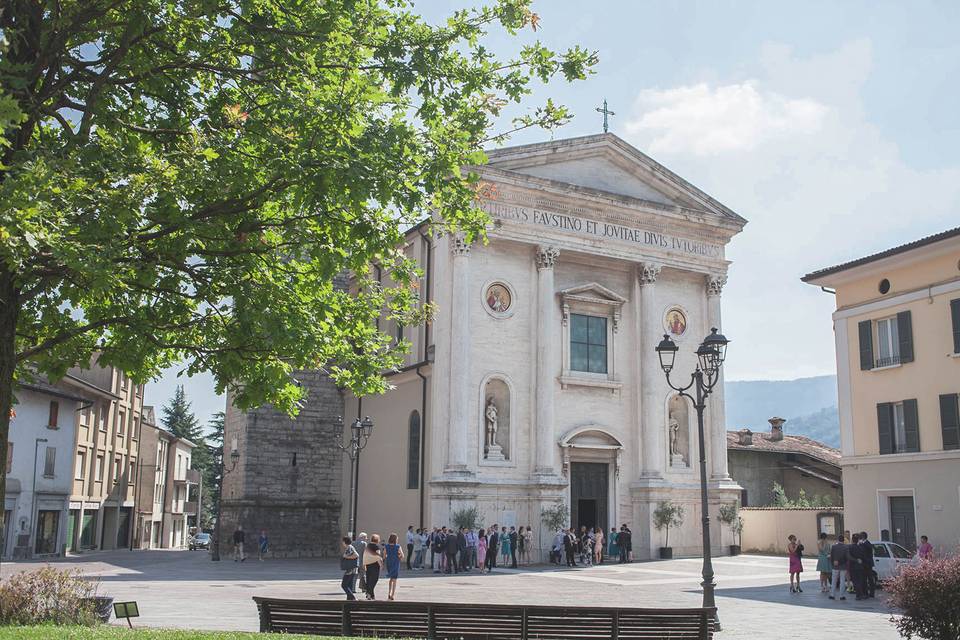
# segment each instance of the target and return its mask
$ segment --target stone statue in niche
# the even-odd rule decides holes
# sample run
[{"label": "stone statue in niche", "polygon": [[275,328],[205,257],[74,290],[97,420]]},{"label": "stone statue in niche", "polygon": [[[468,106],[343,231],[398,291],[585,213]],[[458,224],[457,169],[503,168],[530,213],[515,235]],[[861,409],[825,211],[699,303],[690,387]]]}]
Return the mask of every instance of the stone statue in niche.
[{"label": "stone statue in niche", "polygon": [[668,415],[669,453],[671,467],[688,468],[687,457],[689,453],[689,435],[687,406],[682,397],[675,396],[670,400]]},{"label": "stone statue in niche", "polygon": [[509,448],[510,442],[510,399],[509,388],[502,379],[492,378],[486,384],[484,390],[484,402],[482,410],[483,422],[483,459],[492,462],[502,462],[508,460],[510,456]]}]

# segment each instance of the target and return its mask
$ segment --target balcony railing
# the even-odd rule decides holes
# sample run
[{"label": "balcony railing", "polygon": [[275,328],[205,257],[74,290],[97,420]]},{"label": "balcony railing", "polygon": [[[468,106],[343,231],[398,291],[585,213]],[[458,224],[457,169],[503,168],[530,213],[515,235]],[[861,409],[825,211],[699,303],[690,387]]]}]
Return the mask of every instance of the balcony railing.
[{"label": "balcony railing", "polygon": [[188,469],[185,473],[184,478],[175,478],[174,482],[180,484],[199,484],[200,480],[200,474],[199,470],[193,469]]},{"label": "balcony railing", "polygon": [[901,359],[899,355],[894,356],[882,357],[875,360],[874,368],[879,368],[895,366],[901,364]]},{"label": "balcony railing", "polygon": [[197,512],[198,503],[195,501],[188,502],[184,502],[183,505],[182,512],[186,514],[191,515],[196,514]]}]

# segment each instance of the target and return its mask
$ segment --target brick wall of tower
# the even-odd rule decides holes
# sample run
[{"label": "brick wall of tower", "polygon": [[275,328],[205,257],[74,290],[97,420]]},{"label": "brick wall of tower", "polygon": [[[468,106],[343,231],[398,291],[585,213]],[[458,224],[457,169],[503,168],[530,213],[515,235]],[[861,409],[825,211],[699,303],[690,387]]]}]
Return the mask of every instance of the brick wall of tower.
[{"label": "brick wall of tower", "polygon": [[245,413],[229,405],[225,425],[225,446],[228,457],[234,437],[240,451],[240,461],[235,470],[224,477],[221,554],[229,553],[233,532],[239,523],[246,532],[248,554],[255,552],[257,538],[261,529],[268,531],[271,557],[322,557],[336,554],[342,529],[340,524],[342,469],[342,451],[336,446],[335,418],[343,415],[343,395],[332,380],[320,371],[298,371],[294,375],[307,392],[303,407],[296,418],[292,419],[268,405]]}]

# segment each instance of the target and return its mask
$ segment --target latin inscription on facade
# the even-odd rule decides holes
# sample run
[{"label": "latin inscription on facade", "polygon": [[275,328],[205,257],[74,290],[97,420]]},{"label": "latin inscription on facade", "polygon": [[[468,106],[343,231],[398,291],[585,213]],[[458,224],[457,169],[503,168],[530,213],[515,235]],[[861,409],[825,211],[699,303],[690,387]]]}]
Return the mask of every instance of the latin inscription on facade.
[{"label": "latin inscription on facade", "polygon": [[723,254],[719,245],[686,239],[668,234],[556,212],[518,205],[483,200],[480,207],[495,218],[514,221],[529,225],[561,230],[599,238],[605,238],[689,254],[710,257],[719,257]]}]

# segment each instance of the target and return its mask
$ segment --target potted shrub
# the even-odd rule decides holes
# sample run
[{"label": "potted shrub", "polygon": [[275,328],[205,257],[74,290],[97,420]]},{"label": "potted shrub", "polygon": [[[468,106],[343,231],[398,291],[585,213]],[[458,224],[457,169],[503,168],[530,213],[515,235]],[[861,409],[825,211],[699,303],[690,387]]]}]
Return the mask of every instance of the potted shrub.
[{"label": "potted shrub", "polygon": [[684,510],[683,505],[669,501],[661,501],[653,513],[653,519],[654,527],[659,531],[665,531],[665,539],[664,546],[659,549],[659,557],[662,559],[672,559],[673,556],[672,549],[669,545],[669,532],[671,528],[678,527],[682,524],[684,516]]},{"label": "potted shrub", "polygon": [[960,599],[960,554],[920,562],[915,565],[904,566],[900,572],[885,585],[890,594],[889,604],[900,614],[890,617],[901,635],[909,640],[915,637],[933,640],[956,640],[960,635],[960,608],[957,604]]},{"label": "potted shrub", "polygon": [[462,527],[466,529],[478,529],[481,521],[481,515],[480,510],[475,506],[462,508],[452,513],[451,518],[453,524],[457,527]]},{"label": "potted shrub", "polygon": [[733,534],[735,543],[729,546],[730,556],[740,555],[741,547],[743,524],[743,519],[739,515],[739,505],[735,502],[721,505],[718,514],[718,520],[722,523],[730,527]]}]

